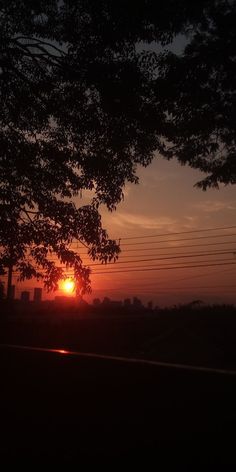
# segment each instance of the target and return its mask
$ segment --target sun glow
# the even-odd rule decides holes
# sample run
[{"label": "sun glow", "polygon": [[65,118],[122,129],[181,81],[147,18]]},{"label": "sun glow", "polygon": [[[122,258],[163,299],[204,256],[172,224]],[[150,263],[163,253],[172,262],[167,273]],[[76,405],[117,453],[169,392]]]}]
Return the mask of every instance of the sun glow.
[{"label": "sun glow", "polygon": [[62,283],[62,289],[65,293],[70,294],[72,294],[74,292],[75,288],[75,281],[74,283],[73,279],[65,279]]}]

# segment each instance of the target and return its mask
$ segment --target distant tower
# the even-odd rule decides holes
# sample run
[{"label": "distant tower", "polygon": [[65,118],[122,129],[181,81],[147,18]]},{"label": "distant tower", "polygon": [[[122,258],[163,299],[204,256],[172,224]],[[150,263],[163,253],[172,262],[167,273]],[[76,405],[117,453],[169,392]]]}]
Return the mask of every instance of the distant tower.
[{"label": "distant tower", "polygon": [[21,301],[25,302],[29,302],[30,298],[30,292],[28,291],[22,291],[21,294]]},{"label": "distant tower", "polygon": [[34,288],[34,293],[33,300],[36,302],[41,302],[42,300],[42,288]]}]

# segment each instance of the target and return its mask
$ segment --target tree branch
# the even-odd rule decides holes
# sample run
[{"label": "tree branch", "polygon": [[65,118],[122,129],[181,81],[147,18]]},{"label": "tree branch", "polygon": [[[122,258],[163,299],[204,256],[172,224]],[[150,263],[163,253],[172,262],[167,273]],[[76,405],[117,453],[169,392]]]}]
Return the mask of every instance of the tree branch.
[{"label": "tree branch", "polygon": [[55,50],[59,52],[60,54],[65,55],[67,54],[61,49],[52,44],[45,41],[41,39],[39,40],[33,37],[21,36],[19,36],[13,39],[16,41],[18,41],[23,39],[26,40],[37,41],[39,42],[35,45],[37,46],[39,44],[44,44],[46,46],[50,47]]}]

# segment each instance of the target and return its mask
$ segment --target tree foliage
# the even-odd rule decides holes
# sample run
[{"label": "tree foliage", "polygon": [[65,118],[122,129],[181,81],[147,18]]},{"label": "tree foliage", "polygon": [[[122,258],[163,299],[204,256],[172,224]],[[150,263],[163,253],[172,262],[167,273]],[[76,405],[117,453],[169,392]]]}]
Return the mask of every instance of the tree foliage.
[{"label": "tree foliage", "polygon": [[236,184],[236,90],[235,86],[236,72],[236,31],[234,26],[236,19],[236,1],[213,1],[207,3],[207,8],[203,10],[204,14],[203,20],[190,31],[187,44],[183,54],[179,56],[169,51],[163,52],[158,59],[158,76],[154,87],[156,95],[160,95],[160,104],[164,103],[167,111],[165,123],[167,127],[166,141],[163,146],[163,155],[169,158],[176,156],[182,164],[189,164],[193,167],[201,170],[209,174],[197,185],[206,190],[209,186],[218,187],[218,183],[231,184]]},{"label": "tree foliage", "polygon": [[[55,288],[63,272],[62,265],[73,268],[85,291],[89,289],[89,269],[83,265],[80,255],[70,249],[70,243],[76,239],[86,246],[91,257],[105,262],[118,258],[119,248],[102,227],[99,209],[103,203],[112,211],[123,197],[122,190],[126,182],[137,182],[136,169],[138,164],[148,165],[156,152],[169,159],[175,156],[181,162],[209,173],[200,185],[204,188],[220,183],[235,183],[235,18],[235,2],[228,0],[200,0],[196,2],[165,0],[116,1],[106,0],[0,0],[0,72],[1,94],[0,161],[0,221],[1,267],[7,267],[13,264],[22,278],[43,277],[47,288]],[[182,54],[172,53],[169,47],[180,34],[186,36],[186,47]],[[78,195],[88,190],[93,192],[91,204],[78,207]],[[56,254],[61,264],[52,261],[52,254]]]}]

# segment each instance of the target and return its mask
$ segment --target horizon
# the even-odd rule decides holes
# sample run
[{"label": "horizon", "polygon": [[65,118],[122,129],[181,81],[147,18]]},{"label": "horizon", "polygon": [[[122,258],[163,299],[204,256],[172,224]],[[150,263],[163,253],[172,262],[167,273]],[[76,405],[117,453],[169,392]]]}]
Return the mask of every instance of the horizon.
[{"label": "horizon", "polygon": [[[113,213],[101,210],[105,226],[112,237],[119,241],[122,250],[117,262],[98,266],[86,256],[86,250],[75,242],[72,247],[81,249],[84,262],[91,266],[92,293],[84,295],[84,299],[90,302],[98,297],[124,298],[138,296],[146,302],[152,299],[154,304],[162,306],[189,302],[193,299],[200,299],[208,303],[235,303],[236,299],[236,233],[235,190],[234,186],[221,186],[219,190],[210,189],[205,193],[193,186],[200,177],[201,173],[188,167],[182,167],[177,163],[165,161],[157,157],[148,168],[139,171],[140,181],[139,185],[129,185],[125,190],[125,198]],[[33,291],[33,287],[43,287],[33,279],[19,283],[14,276],[17,298],[22,290]],[[167,264],[186,266],[182,269],[160,270],[158,266],[162,267]],[[62,289],[48,294],[43,289],[43,297],[51,299],[56,295],[63,295]],[[181,254],[205,254],[209,255],[170,259]],[[85,194],[79,203],[87,204],[91,196]],[[153,264],[157,270],[149,270]],[[185,267],[202,265],[203,267]],[[69,269],[67,277],[71,277]],[[147,262],[134,262],[140,260]]]}]

